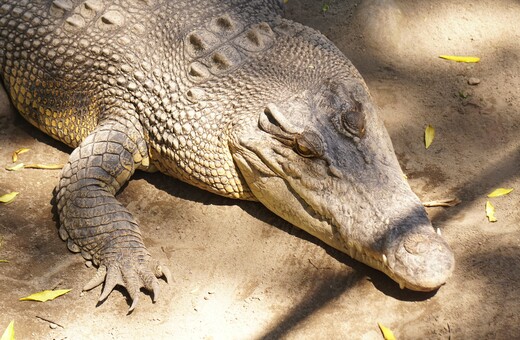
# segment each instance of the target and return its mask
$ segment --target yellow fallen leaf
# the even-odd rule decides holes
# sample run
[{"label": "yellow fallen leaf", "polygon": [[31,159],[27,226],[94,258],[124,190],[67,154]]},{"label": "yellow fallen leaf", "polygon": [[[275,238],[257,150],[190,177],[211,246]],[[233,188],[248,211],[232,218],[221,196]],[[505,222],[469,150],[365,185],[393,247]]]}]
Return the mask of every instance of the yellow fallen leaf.
[{"label": "yellow fallen leaf", "polygon": [[4,332],[0,340],[13,340],[15,339],[14,324],[14,320],[12,320]]},{"label": "yellow fallen leaf", "polygon": [[64,165],[62,164],[27,164],[26,163],[25,168],[40,169],[54,170],[55,169],[62,169]]},{"label": "yellow fallen leaf", "polygon": [[385,340],[396,340],[396,339],[392,331],[388,328],[384,326],[380,323],[378,323],[378,325],[382,333]]},{"label": "yellow fallen leaf", "polygon": [[8,260],[4,260],[0,259],[0,263],[9,263],[9,261]]},{"label": "yellow fallen leaf", "polygon": [[480,57],[462,56],[442,55],[438,56],[443,59],[459,62],[472,63],[476,63],[480,61]]},{"label": "yellow fallen leaf", "polygon": [[30,295],[19,299],[21,301],[38,301],[43,302],[54,299],[71,291],[71,289],[63,289],[61,290],[46,290],[36,293]]},{"label": "yellow fallen leaf", "polygon": [[12,202],[19,193],[20,192],[10,192],[10,193],[0,196],[0,202],[3,203],[8,203]]},{"label": "yellow fallen leaf", "polygon": [[13,163],[17,161],[18,159],[18,155],[28,152],[31,149],[27,148],[21,148],[13,152],[12,157],[12,161]]},{"label": "yellow fallen leaf", "polygon": [[486,217],[488,218],[489,222],[496,222],[497,220],[495,217],[495,209],[493,205],[492,205],[490,201],[487,201],[486,204]]},{"label": "yellow fallen leaf", "polygon": [[10,167],[6,167],[5,169],[9,171],[16,171],[24,168],[24,164],[23,163],[19,163],[19,164],[14,165]]},{"label": "yellow fallen leaf", "polygon": [[495,189],[494,191],[487,195],[487,197],[491,198],[506,195],[513,191],[513,188],[497,188],[499,189]]},{"label": "yellow fallen leaf", "polygon": [[429,147],[433,141],[435,134],[435,129],[430,125],[428,125],[425,130],[424,136],[424,140],[426,149],[430,148]]}]

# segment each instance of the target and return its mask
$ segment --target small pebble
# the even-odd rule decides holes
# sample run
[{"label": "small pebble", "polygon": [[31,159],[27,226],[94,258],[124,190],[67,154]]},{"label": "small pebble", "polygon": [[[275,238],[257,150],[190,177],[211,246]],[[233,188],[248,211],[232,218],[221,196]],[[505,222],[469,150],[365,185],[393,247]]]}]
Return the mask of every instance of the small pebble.
[{"label": "small pebble", "polygon": [[468,82],[469,85],[478,85],[480,83],[480,79],[474,77],[470,77],[472,78],[469,78],[467,82]]},{"label": "small pebble", "polygon": [[49,326],[51,329],[56,329],[58,326],[55,324],[54,323],[50,323]]}]

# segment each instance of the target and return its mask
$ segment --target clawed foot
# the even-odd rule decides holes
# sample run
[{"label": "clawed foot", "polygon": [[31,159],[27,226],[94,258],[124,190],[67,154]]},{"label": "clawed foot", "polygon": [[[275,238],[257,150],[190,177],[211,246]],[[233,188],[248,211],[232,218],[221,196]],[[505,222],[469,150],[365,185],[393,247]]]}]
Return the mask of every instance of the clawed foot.
[{"label": "clawed foot", "polygon": [[104,286],[98,301],[104,301],[109,295],[116,285],[121,285],[127,290],[132,301],[128,313],[132,312],[135,308],[138,302],[140,289],[143,288],[153,293],[153,302],[156,302],[159,294],[159,284],[157,278],[164,277],[167,283],[172,282],[172,277],[169,269],[147,255],[147,259],[142,260],[128,259],[124,258],[110,261],[102,261],[95,275],[83,288],[84,291],[92,289],[96,287],[104,282]]}]

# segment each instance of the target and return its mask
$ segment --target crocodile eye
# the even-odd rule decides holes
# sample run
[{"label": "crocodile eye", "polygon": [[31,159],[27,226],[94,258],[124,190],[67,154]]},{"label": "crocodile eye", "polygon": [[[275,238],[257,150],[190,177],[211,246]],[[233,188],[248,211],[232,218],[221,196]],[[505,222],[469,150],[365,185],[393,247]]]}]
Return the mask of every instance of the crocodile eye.
[{"label": "crocodile eye", "polygon": [[296,144],[295,149],[295,150],[299,155],[303,157],[310,158],[314,156],[314,155],[313,151],[304,145],[300,144]]},{"label": "crocodile eye", "polygon": [[319,157],[323,155],[323,144],[321,138],[314,132],[307,131],[303,133],[296,136],[294,148],[296,152],[301,156],[307,158]]},{"label": "crocodile eye", "polygon": [[341,121],[344,128],[350,133],[358,137],[362,138],[365,134],[365,116],[363,112],[361,103],[354,100],[354,106],[349,108],[344,104],[342,105],[341,110]]}]

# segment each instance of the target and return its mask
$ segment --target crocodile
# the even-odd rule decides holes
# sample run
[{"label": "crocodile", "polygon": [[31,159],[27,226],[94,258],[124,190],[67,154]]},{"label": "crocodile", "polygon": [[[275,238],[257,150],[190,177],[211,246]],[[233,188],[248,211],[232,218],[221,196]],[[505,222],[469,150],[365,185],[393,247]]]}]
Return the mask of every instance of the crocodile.
[{"label": "crocodile", "polygon": [[99,302],[104,301],[117,284],[126,289],[131,299],[130,311],[135,308],[142,288],[151,292],[155,302],[160,290],[159,279],[172,280],[167,266],[153,258],[145,246],[136,219],[114,196],[137,170],[159,171],[205,190],[230,198],[258,201],[284,219],[353,258],[387,274],[403,288],[419,291],[435,291],[447,281],[454,268],[454,255],[438,230],[434,229],[421,202],[405,180],[388,135],[362,76],[344,54],[320,32],[285,18],[282,0],[0,0],[0,75],[13,104],[27,122],[74,149],[61,172],[55,195],[60,236],[72,252],[78,252],[98,268],[93,278],[84,286],[85,291],[103,284]]}]

